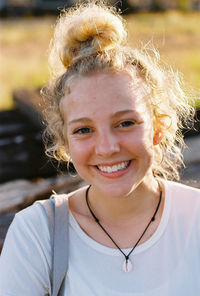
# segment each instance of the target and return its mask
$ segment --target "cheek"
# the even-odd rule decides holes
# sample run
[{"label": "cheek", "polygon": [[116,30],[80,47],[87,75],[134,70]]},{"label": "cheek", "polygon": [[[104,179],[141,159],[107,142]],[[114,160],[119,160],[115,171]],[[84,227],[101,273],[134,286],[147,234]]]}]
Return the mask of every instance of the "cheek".
[{"label": "cheek", "polygon": [[140,129],[136,130],[133,135],[127,138],[127,144],[135,150],[139,154],[147,153],[152,150],[153,144],[153,136],[150,130]]},{"label": "cheek", "polygon": [[74,165],[78,165],[76,166],[83,164],[88,160],[90,153],[90,145],[84,141],[78,141],[69,138],[68,142],[69,146],[69,153],[71,157],[74,164]]}]

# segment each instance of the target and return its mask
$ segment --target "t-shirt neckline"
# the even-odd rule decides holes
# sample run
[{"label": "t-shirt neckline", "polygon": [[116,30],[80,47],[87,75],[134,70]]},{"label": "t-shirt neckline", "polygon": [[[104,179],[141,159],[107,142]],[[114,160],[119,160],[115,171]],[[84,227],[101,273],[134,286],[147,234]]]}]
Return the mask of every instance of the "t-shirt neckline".
[{"label": "t-shirt neckline", "polygon": [[[156,230],[152,236],[146,241],[135,248],[134,253],[135,255],[145,251],[156,243],[160,238],[164,232],[166,228],[169,219],[171,203],[171,193],[169,189],[168,191],[168,186],[166,181],[162,180],[163,188],[165,192],[165,198],[163,211],[161,219],[159,224]],[[93,239],[85,233],[76,220],[70,210],[69,213],[69,225],[76,233],[80,238],[85,243],[92,248],[99,252],[109,255],[117,256],[121,256],[121,254],[117,248],[112,248],[101,244]],[[129,248],[125,249],[122,249],[125,254],[129,253],[129,251],[133,248]]]}]

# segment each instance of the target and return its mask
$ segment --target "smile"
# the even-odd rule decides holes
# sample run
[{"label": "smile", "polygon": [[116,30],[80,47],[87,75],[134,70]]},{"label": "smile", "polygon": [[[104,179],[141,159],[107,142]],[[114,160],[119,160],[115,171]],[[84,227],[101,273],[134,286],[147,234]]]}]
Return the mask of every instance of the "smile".
[{"label": "smile", "polygon": [[116,164],[112,166],[105,165],[101,165],[95,166],[101,171],[107,173],[111,173],[120,171],[125,169],[130,165],[131,161],[123,161],[123,162]]}]

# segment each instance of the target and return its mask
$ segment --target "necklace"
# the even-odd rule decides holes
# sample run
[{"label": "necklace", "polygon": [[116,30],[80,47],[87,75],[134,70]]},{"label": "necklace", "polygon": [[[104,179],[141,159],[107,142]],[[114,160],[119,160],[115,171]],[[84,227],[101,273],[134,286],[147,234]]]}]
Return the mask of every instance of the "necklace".
[{"label": "necklace", "polygon": [[125,260],[123,264],[123,268],[124,272],[129,272],[132,270],[133,266],[131,261],[129,257],[136,247],[142,238],[149,227],[151,223],[151,222],[155,221],[155,217],[159,209],[162,198],[162,191],[159,183],[160,190],[160,194],[159,201],[157,205],[156,209],[152,217],[141,235],[138,240],[128,254],[126,255],[123,251],[113,239],[103,226],[101,224],[99,221],[99,220],[94,213],[91,208],[88,201],[88,193],[91,186],[91,185],[87,188],[85,196],[86,200],[87,206],[91,214],[96,222],[106,234],[118,249],[123,255],[125,258]]}]

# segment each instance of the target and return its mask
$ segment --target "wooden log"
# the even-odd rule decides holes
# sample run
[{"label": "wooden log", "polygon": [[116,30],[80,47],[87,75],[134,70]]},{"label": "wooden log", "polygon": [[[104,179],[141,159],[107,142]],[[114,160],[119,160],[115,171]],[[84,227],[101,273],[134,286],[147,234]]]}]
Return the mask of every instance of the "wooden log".
[{"label": "wooden log", "polygon": [[58,172],[57,168],[59,164],[55,161],[50,161],[48,157],[45,155],[44,146],[42,140],[42,131],[37,127],[24,115],[17,109],[12,110],[0,112],[0,183],[6,182],[12,180],[18,179],[55,176]]},{"label": "wooden log", "polygon": [[[45,154],[44,147],[42,140],[42,136],[40,132],[36,133],[30,133],[28,134],[20,135],[4,138],[0,138],[0,183],[15,179],[26,178],[46,177],[58,174],[57,173],[56,164],[55,162],[51,162]],[[55,167],[52,165],[55,164]]]},{"label": "wooden log", "polygon": [[35,125],[40,129],[44,129],[43,119],[42,112],[42,99],[40,95],[40,91],[39,89],[35,90],[21,89],[13,91],[13,98],[14,102],[21,112],[27,116],[31,121],[31,122]]},{"label": "wooden log", "polygon": [[32,132],[36,132],[41,130],[34,125],[33,125],[31,121],[21,112],[17,108],[12,110],[2,111],[0,113],[0,138],[5,138],[13,136],[20,134],[26,134]]},{"label": "wooden log", "polygon": [[39,179],[34,181],[22,180],[18,180],[10,182],[5,183],[0,186],[0,214],[12,211],[18,211],[28,206],[38,199],[44,199],[48,198],[52,194],[52,190],[58,193],[66,192],[70,192],[76,188],[80,187],[83,181],[79,176],[73,178],[68,175],[60,175],[62,176],[57,176],[53,178]]}]

